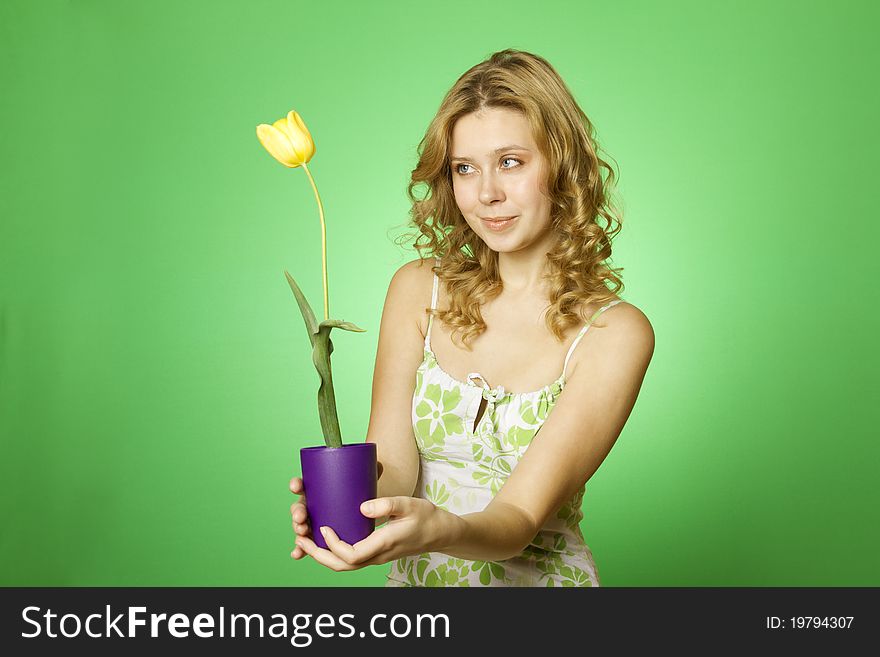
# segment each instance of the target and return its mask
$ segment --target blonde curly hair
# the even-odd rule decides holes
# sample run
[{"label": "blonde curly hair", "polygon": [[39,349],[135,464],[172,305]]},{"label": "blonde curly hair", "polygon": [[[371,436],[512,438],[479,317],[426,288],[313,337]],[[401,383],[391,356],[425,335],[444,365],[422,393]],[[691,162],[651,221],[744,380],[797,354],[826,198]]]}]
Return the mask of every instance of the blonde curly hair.
[{"label": "blonde curly hair", "polygon": [[[495,53],[463,74],[447,93],[418,147],[419,158],[406,191],[412,203],[409,225],[417,229],[396,239],[395,243],[412,240],[421,260],[438,256],[440,263],[432,268],[445,283],[449,294],[449,310],[432,310],[426,306],[425,311],[453,329],[452,340],[459,332],[465,348],[487,328],[480,311],[481,305],[499,295],[503,287],[498,270],[498,253],[490,249],[471,229],[459,210],[454,196],[449,155],[453,127],[460,117],[487,108],[502,108],[520,113],[528,119],[535,142],[548,163],[546,189],[552,202],[551,225],[559,237],[547,255],[546,274],[551,299],[544,318],[549,329],[561,343],[567,329],[586,320],[579,311],[588,304],[609,302],[624,286],[618,274],[623,269],[610,267],[611,241],[623,224],[610,195],[615,177],[612,168],[599,157],[594,128],[555,69],[543,57],[524,51],[508,49]],[[420,199],[413,192],[419,185],[427,189]],[[602,168],[608,173],[603,181]]]}]

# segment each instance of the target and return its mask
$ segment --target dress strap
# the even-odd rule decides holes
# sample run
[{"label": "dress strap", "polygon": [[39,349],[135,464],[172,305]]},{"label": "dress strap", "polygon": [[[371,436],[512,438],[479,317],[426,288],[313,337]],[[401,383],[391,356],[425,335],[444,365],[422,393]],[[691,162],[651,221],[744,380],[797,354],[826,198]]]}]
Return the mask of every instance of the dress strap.
[{"label": "dress strap", "polygon": [[599,309],[585,325],[581,330],[573,342],[567,354],[565,359],[562,377],[565,378],[565,374],[568,362],[574,350],[578,343],[597,317],[605,310],[623,301],[622,299],[618,299],[611,302]]},{"label": "dress strap", "polygon": [[[437,305],[438,291],[438,277],[435,271],[433,275],[433,287],[431,307],[432,310],[436,309]],[[433,315],[429,315],[429,321],[425,339],[425,346],[430,352],[430,335],[433,319]],[[435,257],[435,263],[439,268],[440,261],[439,257]]]}]

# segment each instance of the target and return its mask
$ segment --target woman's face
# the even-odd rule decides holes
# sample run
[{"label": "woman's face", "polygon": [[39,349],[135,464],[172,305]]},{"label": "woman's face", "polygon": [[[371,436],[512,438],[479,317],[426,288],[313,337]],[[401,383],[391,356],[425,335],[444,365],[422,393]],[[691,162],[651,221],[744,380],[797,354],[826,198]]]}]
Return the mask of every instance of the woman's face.
[{"label": "woman's face", "polygon": [[[453,127],[450,158],[454,196],[459,209],[470,227],[492,250],[499,252],[519,251],[528,247],[545,248],[550,237],[550,200],[541,193],[544,177],[545,160],[532,139],[529,123],[523,115],[507,109],[492,108],[462,116]],[[511,222],[493,225],[485,220],[497,217],[515,217]]]}]

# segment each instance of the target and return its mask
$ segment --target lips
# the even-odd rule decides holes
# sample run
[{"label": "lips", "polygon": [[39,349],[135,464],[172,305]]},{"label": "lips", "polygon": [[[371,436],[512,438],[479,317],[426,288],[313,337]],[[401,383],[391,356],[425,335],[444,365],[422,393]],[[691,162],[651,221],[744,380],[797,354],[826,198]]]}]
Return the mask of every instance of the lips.
[{"label": "lips", "polygon": [[518,216],[513,216],[508,218],[488,219],[482,219],[482,220],[488,229],[497,232],[505,230],[514,223]]}]

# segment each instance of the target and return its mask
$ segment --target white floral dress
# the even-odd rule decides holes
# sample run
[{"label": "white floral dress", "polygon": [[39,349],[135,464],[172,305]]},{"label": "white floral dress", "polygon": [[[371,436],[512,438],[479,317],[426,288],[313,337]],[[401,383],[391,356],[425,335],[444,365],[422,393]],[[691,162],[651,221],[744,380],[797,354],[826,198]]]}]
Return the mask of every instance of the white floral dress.
[{"label": "white floral dress", "polygon": [[[439,507],[459,515],[482,511],[504,484],[552,409],[565,384],[565,368],[576,345],[598,315],[622,300],[615,300],[598,310],[573,341],[566,357],[562,375],[555,381],[539,390],[526,393],[505,393],[503,386],[491,389],[479,373],[470,373],[466,383],[457,380],[441,369],[430,347],[430,333],[433,317],[429,318],[423,361],[417,370],[412,412],[414,432],[420,457],[420,471],[415,495],[427,499]],[[597,568],[579,527],[584,487],[560,508],[556,516],[547,521],[524,551],[516,557],[501,561],[472,561],[434,552],[405,557],[392,562],[385,586],[552,586],[585,587],[600,586]],[[438,279],[435,273],[431,308],[436,308]],[[488,402],[477,426],[473,427],[483,398]]]}]

